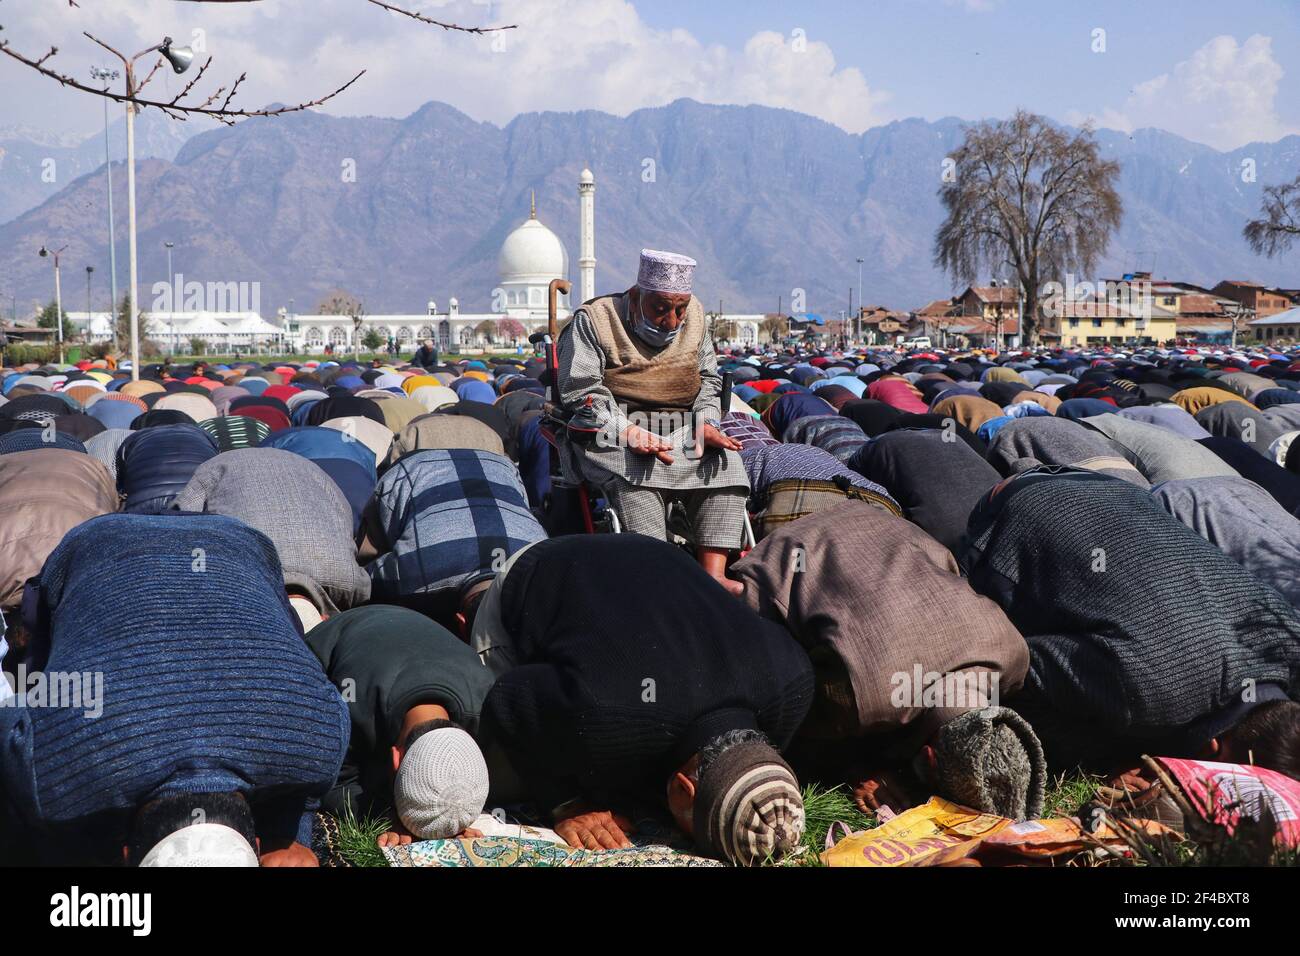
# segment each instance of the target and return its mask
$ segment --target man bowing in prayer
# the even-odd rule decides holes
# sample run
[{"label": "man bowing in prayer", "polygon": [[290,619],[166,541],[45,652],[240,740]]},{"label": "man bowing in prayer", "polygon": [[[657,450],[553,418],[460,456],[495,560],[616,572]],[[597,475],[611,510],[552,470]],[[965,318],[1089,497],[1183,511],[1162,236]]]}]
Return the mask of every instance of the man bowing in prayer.
[{"label": "man bowing in prayer", "polygon": [[701,566],[736,595],[742,587],[724,576],[728,551],[741,546],[748,481],[738,453],[741,444],[719,430],[721,386],[711,334],[700,302],[691,293],[696,260],[676,253],[642,250],[636,285],[622,293],[599,297],[583,304],[558,338],[558,381],[561,403],[572,412],[586,407],[597,436],[590,443],[569,442],[563,457],[566,477],[598,486],[628,531],[668,541],[667,507],[675,501],[684,506]]}]

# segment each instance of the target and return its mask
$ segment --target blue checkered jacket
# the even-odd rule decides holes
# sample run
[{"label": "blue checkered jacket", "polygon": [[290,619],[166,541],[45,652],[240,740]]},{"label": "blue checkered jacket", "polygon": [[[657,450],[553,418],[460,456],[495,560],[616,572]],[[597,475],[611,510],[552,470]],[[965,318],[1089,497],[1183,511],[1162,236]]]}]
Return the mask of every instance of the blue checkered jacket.
[{"label": "blue checkered jacket", "polygon": [[471,449],[417,451],[398,460],[377,484],[373,503],[375,522],[388,550],[366,567],[372,577],[372,600],[380,601],[456,589],[468,581],[498,570],[510,555],[547,535],[528,507],[527,496],[516,466],[503,455]]}]

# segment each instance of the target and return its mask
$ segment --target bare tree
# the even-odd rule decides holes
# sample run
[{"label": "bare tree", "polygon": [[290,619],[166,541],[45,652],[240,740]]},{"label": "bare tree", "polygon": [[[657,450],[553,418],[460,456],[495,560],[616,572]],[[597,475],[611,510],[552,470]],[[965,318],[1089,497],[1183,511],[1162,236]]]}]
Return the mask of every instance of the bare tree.
[{"label": "bare tree", "polygon": [[1258,254],[1272,257],[1289,249],[1300,233],[1300,176],[1291,182],[1264,188],[1260,218],[1249,221],[1243,229],[1243,235],[1253,250]]},{"label": "bare tree", "polygon": [[789,332],[789,318],[783,315],[769,314],[764,317],[760,325],[761,332],[766,339],[772,342],[781,342]]},{"label": "bare tree", "polygon": [[1235,303],[1225,307],[1225,313],[1231,321],[1231,335],[1230,344],[1232,348],[1236,349],[1239,334],[1247,329],[1249,322],[1255,318],[1255,311],[1240,303]]},{"label": "bare tree", "polygon": [[317,313],[324,315],[345,315],[349,316],[364,315],[364,309],[359,299],[350,293],[343,290],[333,290],[325,296],[317,306]]},{"label": "bare tree", "polygon": [[1066,272],[1090,273],[1122,220],[1122,203],[1115,187],[1121,169],[1118,162],[1100,159],[1098,144],[1089,126],[1071,136],[1042,117],[1019,110],[1011,119],[984,123],[968,128],[964,142],[950,158],[955,162],[938,193],[948,215],[935,236],[934,261],[958,281],[973,283],[984,270],[997,271],[1006,263],[1014,270],[1026,304],[1024,340],[1031,341],[1039,326],[1042,312],[1042,289],[1044,281],[1062,281]]},{"label": "bare tree", "polygon": [[738,338],[739,332],[739,324],[733,320],[723,319],[716,316],[712,326],[712,336],[715,342],[733,342]]}]

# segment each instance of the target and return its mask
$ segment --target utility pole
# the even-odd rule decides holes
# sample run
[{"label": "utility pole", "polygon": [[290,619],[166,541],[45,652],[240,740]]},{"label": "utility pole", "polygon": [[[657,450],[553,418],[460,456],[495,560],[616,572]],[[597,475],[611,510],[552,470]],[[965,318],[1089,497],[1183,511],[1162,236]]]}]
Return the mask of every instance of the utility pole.
[{"label": "utility pole", "polygon": [[130,284],[130,323],[132,380],[139,380],[139,326],[135,148],[135,133],[134,122],[137,108],[134,99],[138,91],[134,66],[137,60],[150,53],[161,52],[170,63],[176,75],[185,72],[193,59],[193,52],[187,47],[172,48],[172,38],[166,37],[163,42],[150,47],[129,58],[101,41],[94,40],[122,61],[125,73],[127,137],[128,223],[128,241]]},{"label": "utility pole", "polygon": [[[112,178],[112,165],[109,136],[108,107],[108,98],[104,98],[103,108],[108,210],[110,269],[110,321],[114,353],[119,351],[117,313],[118,304],[116,278],[115,235]],[[90,73],[93,78],[105,81],[105,89],[121,75],[119,71],[92,67]]]},{"label": "utility pole", "polygon": [[167,278],[168,286],[174,293],[169,297],[171,302],[171,308],[169,320],[171,335],[171,352],[174,357],[177,350],[177,345],[175,329],[175,314],[177,305],[174,286],[175,286],[172,262],[172,251],[174,243],[166,240],[164,244],[166,249],[168,266]]},{"label": "utility pole", "polygon": [[59,362],[61,366],[64,361],[63,322],[63,312],[61,302],[60,255],[67,249],[66,245],[52,253],[43,245],[39,251],[41,257],[52,257],[54,266],[56,301],[56,322]]},{"label": "utility pole", "polygon": [[857,257],[857,263],[859,267],[858,299],[859,305],[859,309],[856,321],[856,338],[860,343],[862,340],[861,312],[864,303],[863,296],[863,265],[865,261],[863,257]]}]

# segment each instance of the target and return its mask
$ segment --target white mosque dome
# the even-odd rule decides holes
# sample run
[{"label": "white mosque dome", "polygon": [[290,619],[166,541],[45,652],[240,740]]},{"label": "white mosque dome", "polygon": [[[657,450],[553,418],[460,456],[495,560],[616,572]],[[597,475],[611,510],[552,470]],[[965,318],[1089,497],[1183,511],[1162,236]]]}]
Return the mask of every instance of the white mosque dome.
[{"label": "white mosque dome", "polygon": [[498,270],[502,283],[531,282],[549,283],[551,279],[568,277],[568,254],[561,240],[534,216],[510,233],[502,245],[498,258]]}]

